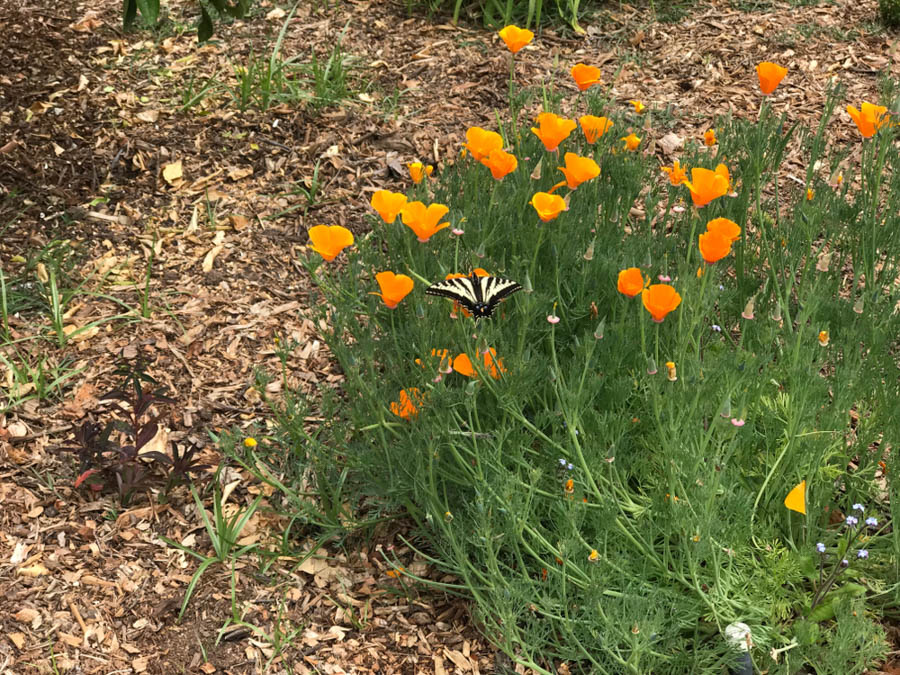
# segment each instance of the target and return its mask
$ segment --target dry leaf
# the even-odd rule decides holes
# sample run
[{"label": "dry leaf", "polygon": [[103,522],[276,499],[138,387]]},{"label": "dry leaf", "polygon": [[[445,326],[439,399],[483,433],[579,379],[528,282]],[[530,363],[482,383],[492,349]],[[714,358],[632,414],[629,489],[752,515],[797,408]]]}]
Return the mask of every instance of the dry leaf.
[{"label": "dry leaf", "polygon": [[281,8],[276,8],[266,13],[266,20],[276,20],[284,18],[286,14],[285,10]]},{"label": "dry leaf", "polygon": [[[159,115],[159,110],[144,110],[136,114],[137,119],[145,122],[154,123],[158,121]],[[180,170],[179,175],[180,177]]]},{"label": "dry leaf", "polygon": [[229,220],[232,226],[235,230],[239,232],[247,228],[249,224],[249,219],[241,215],[234,214],[229,216]]},{"label": "dry leaf", "polygon": [[224,248],[224,231],[220,231],[216,233],[214,240],[214,246],[206,255],[202,264],[202,269],[205,274],[211,271],[213,267],[215,259]]},{"label": "dry leaf", "polygon": [[657,141],[658,144],[665,154],[669,155],[683,148],[685,142],[685,138],[677,135],[673,132],[669,132]]},{"label": "dry leaf", "polygon": [[7,636],[12,641],[15,646],[19,651],[23,651],[25,643],[25,636],[23,633],[16,632],[12,633],[8,633]]},{"label": "dry leaf", "polygon": [[171,185],[176,181],[182,178],[183,172],[182,160],[177,161],[166,165],[163,169],[163,177],[165,181]]},{"label": "dry leaf", "polygon": [[253,168],[249,166],[247,167],[234,167],[228,171],[228,175],[231,180],[236,181],[251,175],[253,174]]}]

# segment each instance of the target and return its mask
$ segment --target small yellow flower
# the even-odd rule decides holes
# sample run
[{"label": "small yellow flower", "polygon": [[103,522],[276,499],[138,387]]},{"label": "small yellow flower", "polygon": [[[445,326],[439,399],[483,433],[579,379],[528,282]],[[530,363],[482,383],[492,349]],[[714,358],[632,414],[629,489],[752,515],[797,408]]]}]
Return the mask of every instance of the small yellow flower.
[{"label": "small yellow flower", "polygon": [[419,184],[427,176],[431,176],[434,168],[432,165],[424,165],[420,162],[415,162],[407,164],[413,183]]},{"label": "small yellow flower", "polygon": [[717,141],[715,130],[711,128],[707,130],[704,134],[704,144],[709,147],[716,145]]},{"label": "small yellow flower", "polygon": [[642,114],[645,110],[645,105],[639,100],[629,100],[628,103],[632,105],[636,114]]},{"label": "small yellow flower", "polygon": [[808,201],[812,201],[814,197],[814,190],[810,188],[808,188],[806,192],[806,200]]},{"label": "small yellow flower", "polygon": [[828,346],[830,338],[829,334],[827,330],[822,330],[818,335],[818,341],[820,345],[824,347]]},{"label": "small yellow flower", "polygon": [[599,561],[600,555],[599,557],[599,553],[596,549],[592,549],[588,557],[589,562],[595,562]]},{"label": "small yellow flower", "polygon": [[574,491],[574,480],[570,478],[565,481],[564,487],[564,491],[568,494],[572,494]]},{"label": "small yellow flower", "polygon": [[258,444],[255,438],[251,437],[244,438],[243,445],[246,447],[251,449],[257,446]]},{"label": "small yellow flower", "polygon": [[637,150],[641,142],[641,138],[632,133],[627,136],[620,139],[620,140],[624,141],[626,149],[630,151],[634,151]]},{"label": "small yellow flower", "polygon": [[692,538],[692,540],[694,543],[698,543],[699,542],[701,538],[699,534],[695,534]]},{"label": "small yellow flower", "polygon": [[444,515],[445,522],[449,522],[453,520],[453,516],[451,512],[450,511],[446,511]]}]

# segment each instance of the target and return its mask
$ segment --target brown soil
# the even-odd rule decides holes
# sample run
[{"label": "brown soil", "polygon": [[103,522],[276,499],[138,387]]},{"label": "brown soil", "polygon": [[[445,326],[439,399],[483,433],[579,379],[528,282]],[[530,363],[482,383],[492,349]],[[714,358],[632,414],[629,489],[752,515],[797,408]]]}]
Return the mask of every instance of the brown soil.
[{"label": "brown soil", "polygon": [[[302,563],[312,543],[300,538],[262,574],[256,556],[238,557],[234,570],[215,564],[204,574],[180,623],[177,613],[197,561],[162,542],[164,536],[206,553],[211,546],[189,492],[179,488],[163,503],[149,490],[122,509],[114,493],[75,489],[76,460],[66,451],[80,423],[103,412],[97,398],[114,386],[118,358],[145,358],[153,376],[179,400],[166,419],[168,439],[200,445],[203,460],[217,466],[223,459],[208,432],[237,427],[262,436],[270,414],[252,385],[254,368],[280,373],[274,339],[294,339],[299,345],[288,361],[289,384],[313,395],[321,384],[340,383],[309,309],[309,282],[300,264],[309,227],[325,222],[364,232],[370,194],[378,188],[407,189],[406,162],[419,159],[439,166],[457,154],[468,125],[492,126],[505,105],[508,54],[494,33],[406,14],[405,3],[354,0],[301,4],[289,25],[282,54],[326,58],[343,30],[354,94],[339,106],[315,110],[303,103],[240,112],[223,92],[181,111],[191,77],[197,88],[211,75],[235,85],[233,64],[245,63],[251,50],[267,58],[284,19],[265,1],[248,20],[217,28],[215,41],[198,48],[188,3],[168,3],[172,22],[161,33],[121,31],[120,0],[69,2],[0,0],[0,187],[15,194],[0,202],[0,266],[8,276],[22,273],[22,258],[57,240],[74,251],[74,277],[92,279],[64,314],[68,329],[129,313],[74,336],[62,350],[47,340],[18,342],[32,357],[79,369],[54,398],[25,400],[0,418],[0,673],[365,672],[408,673],[487,672],[512,666],[481,638],[462,602],[388,574],[387,550],[419,576],[440,578],[391,532],[372,543],[330,544]],[[680,136],[697,138],[715,114],[755,115],[759,99],[753,68],[762,59],[788,65],[791,74],[771,98],[776,109],[815,125],[831,77],[847,85],[846,102],[877,99],[879,73],[900,74],[895,37],[877,28],[875,0],[805,6],[760,1],[751,12],[720,0],[692,8],[677,23],[650,23],[648,8],[613,3],[585,22],[585,37],[546,31],[516,59],[520,84],[550,83],[575,91],[566,70],[577,61],[601,65],[616,101],[643,100]],[[250,522],[241,542],[269,547],[285,528],[287,519],[264,507]],[[268,490],[239,468],[227,467],[222,484],[237,482],[229,501],[240,509]],[[11,316],[14,339],[49,333],[49,323]],[[149,319],[125,310],[108,297],[138,309],[152,249]],[[657,130],[646,129],[644,150],[670,164]],[[842,110],[831,123],[831,139],[856,134]],[[259,630],[222,630],[234,615]],[[11,394],[0,366],[0,396]],[[265,393],[278,398],[279,379]],[[303,196],[319,181],[313,201]]]}]

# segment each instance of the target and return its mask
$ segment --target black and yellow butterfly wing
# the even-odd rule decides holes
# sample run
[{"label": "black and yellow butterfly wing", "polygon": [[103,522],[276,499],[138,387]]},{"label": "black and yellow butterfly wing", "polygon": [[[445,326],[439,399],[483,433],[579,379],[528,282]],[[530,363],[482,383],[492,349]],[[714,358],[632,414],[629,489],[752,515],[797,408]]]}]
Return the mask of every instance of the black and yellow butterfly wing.
[{"label": "black and yellow butterfly wing", "polygon": [[425,290],[426,294],[450,298],[456,301],[476,318],[490,318],[498,304],[505,298],[522,289],[521,285],[512,280],[489,276],[479,276],[474,275],[450,279],[431,285]]}]

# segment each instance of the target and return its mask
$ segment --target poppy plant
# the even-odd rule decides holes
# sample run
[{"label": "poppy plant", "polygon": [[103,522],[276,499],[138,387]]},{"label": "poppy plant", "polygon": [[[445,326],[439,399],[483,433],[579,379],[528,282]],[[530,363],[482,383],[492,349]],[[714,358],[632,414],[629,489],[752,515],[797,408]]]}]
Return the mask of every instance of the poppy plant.
[{"label": "poppy plant", "polygon": [[566,204],[563,198],[557,195],[544,192],[539,192],[534,195],[529,203],[534,207],[540,219],[544,222],[548,222],[556,218],[562,211],[567,210]]},{"label": "poppy plant", "polygon": [[431,165],[424,166],[421,162],[415,162],[407,164],[413,183],[419,184],[427,176],[431,176],[434,167]]},{"label": "poppy plant", "polygon": [[583,64],[576,64],[571,70],[571,75],[575,81],[576,85],[580,91],[584,91],[596,84],[600,83],[601,70],[597,67]]},{"label": "poppy plant", "polygon": [[377,211],[385,223],[390,224],[394,222],[400,211],[407,202],[407,196],[402,193],[396,193],[386,190],[379,190],[374,193],[370,201],[370,205]]},{"label": "poppy plant", "polygon": [[388,309],[395,309],[398,305],[411,291],[414,285],[413,281],[409,276],[402,274],[396,274],[390,271],[387,271],[376,274],[376,280],[379,285],[381,292],[371,294],[380,296]]},{"label": "poppy plant", "polygon": [[665,284],[654,284],[642,290],[642,302],[644,306],[651,315],[653,321],[658,323],[662,322],[666,315],[678,307],[681,301],[681,297],[672,286]]},{"label": "poppy plant", "polygon": [[707,232],[715,232],[721,235],[727,239],[732,243],[736,242],[739,238],[741,234],[741,228],[733,220],[721,217],[709,221],[707,224]]},{"label": "poppy plant", "polygon": [[534,37],[534,33],[529,30],[520,28],[514,25],[508,25],[500,30],[498,34],[512,53],[515,54],[532,41]]},{"label": "poppy plant", "polygon": [[[432,366],[436,369],[438,373],[445,374],[452,372],[452,360],[448,349],[437,349],[435,348],[431,350]],[[422,359],[416,358],[415,363],[425,370],[426,368],[426,364]],[[438,366],[433,366],[433,361],[434,359],[438,360]]]},{"label": "poppy plant", "polygon": [[576,121],[560,117],[554,113],[544,112],[538,115],[537,120],[538,128],[532,127],[532,131],[542,142],[547,151],[556,151],[560,143],[577,127]]},{"label": "poppy plant", "polygon": [[675,160],[672,167],[661,167],[661,170],[668,175],[670,184],[674,186],[678,186],[687,179],[686,167],[681,167],[678,160]]},{"label": "poppy plant", "polygon": [[566,183],[569,189],[575,189],[582,183],[597,177],[600,173],[600,167],[593,159],[580,156],[574,153],[567,152],[564,157],[566,167],[558,167],[563,173],[566,179]]},{"label": "poppy plant", "polygon": [[716,135],[714,129],[708,129],[704,134],[704,143],[708,148],[717,144],[717,140]]},{"label": "poppy plant", "polygon": [[480,162],[489,168],[494,179],[500,180],[517,168],[517,160],[514,155],[501,149],[493,149],[487,157]]},{"label": "poppy plant", "polygon": [[352,233],[347,229],[341,226],[332,226],[319,225],[312,227],[309,231],[310,243],[309,248],[320,254],[325,261],[331,261],[345,248],[353,244],[354,240]]},{"label": "poppy plant", "polygon": [[715,231],[709,231],[699,235],[699,240],[698,244],[701,255],[706,263],[712,264],[727,256],[731,250],[731,241],[722,234]]},{"label": "poppy plant", "polygon": [[594,144],[598,138],[602,137],[609,128],[613,126],[613,122],[605,117],[599,117],[590,115],[586,115],[579,118],[580,125],[586,140],[590,144]]},{"label": "poppy plant", "polygon": [[641,138],[632,133],[627,136],[620,139],[625,142],[625,148],[630,151],[633,151],[637,150],[641,142]]},{"label": "poppy plant", "polygon": [[419,409],[424,401],[424,396],[418,388],[402,389],[398,396],[398,401],[391,401],[390,408],[393,414],[406,420],[410,420],[418,415]]},{"label": "poppy plant", "polygon": [[886,121],[887,108],[866,102],[861,102],[861,110],[858,110],[853,106],[848,105],[846,109],[848,113],[855,123],[860,133],[865,138],[871,138],[875,133]]},{"label": "poppy plant", "polygon": [[478,127],[470,127],[466,133],[467,142],[462,145],[472,154],[476,161],[482,161],[489,156],[492,151],[502,149],[503,145],[503,139],[498,133]]},{"label": "poppy plant", "polygon": [[407,203],[401,210],[401,218],[404,224],[411,228],[420,242],[427,242],[429,238],[442,229],[450,226],[449,222],[438,223],[449,211],[449,207],[445,205],[436,203],[427,206],[419,201]]},{"label": "poppy plant", "polygon": [[724,164],[719,164],[715,171],[703,168],[695,168],[691,170],[692,181],[683,180],[683,184],[687,186],[690,191],[694,206],[700,208],[717,198],[727,194],[730,187],[730,180],[728,171]]},{"label": "poppy plant", "polygon": [[642,292],[647,282],[639,268],[632,267],[619,272],[617,283],[617,290],[628,297],[634,297]]},{"label": "poppy plant", "polygon": [[771,62],[761,62],[756,66],[760,89],[764,95],[769,95],[775,90],[787,73],[788,69]]}]

